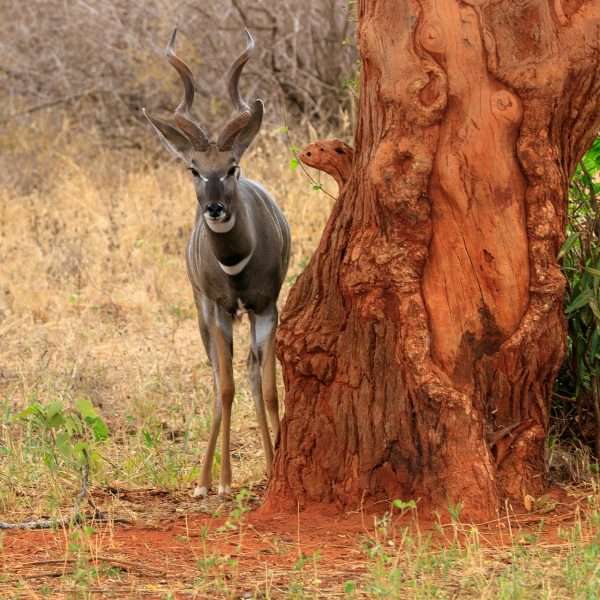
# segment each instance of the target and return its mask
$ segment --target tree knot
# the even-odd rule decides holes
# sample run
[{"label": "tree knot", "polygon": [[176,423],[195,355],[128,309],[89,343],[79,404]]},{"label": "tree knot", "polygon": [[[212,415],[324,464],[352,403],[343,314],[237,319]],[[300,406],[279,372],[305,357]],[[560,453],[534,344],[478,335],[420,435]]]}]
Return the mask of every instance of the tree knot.
[{"label": "tree knot", "polygon": [[302,150],[298,156],[301,161],[308,166],[325,172],[333,177],[338,185],[340,193],[349,179],[351,174],[354,151],[350,146],[338,139],[328,139],[324,140],[318,140],[309,144]]}]

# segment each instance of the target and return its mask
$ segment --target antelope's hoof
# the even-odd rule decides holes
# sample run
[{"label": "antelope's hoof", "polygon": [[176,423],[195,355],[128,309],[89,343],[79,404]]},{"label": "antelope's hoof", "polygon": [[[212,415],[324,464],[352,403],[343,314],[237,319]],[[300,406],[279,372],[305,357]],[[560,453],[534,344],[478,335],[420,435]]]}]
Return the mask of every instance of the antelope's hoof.
[{"label": "antelope's hoof", "polygon": [[228,485],[222,486],[224,485],[219,485],[218,490],[219,497],[220,496],[227,496],[231,495],[231,487]]},{"label": "antelope's hoof", "polygon": [[196,486],[194,489],[193,494],[192,494],[194,498],[202,498],[207,496],[208,494],[208,487],[206,486]]}]

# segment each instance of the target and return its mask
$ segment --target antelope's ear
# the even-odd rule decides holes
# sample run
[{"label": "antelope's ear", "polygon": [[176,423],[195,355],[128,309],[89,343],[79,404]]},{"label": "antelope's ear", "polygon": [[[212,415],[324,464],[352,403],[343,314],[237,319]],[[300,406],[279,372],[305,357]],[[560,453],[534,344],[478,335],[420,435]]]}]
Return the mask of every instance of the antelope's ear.
[{"label": "antelope's ear", "polygon": [[238,161],[250,145],[260,129],[262,123],[264,111],[264,106],[262,100],[256,99],[253,104],[250,118],[245,126],[240,131],[237,135],[233,144],[233,151],[234,155]]},{"label": "antelope's ear", "polygon": [[143,109],[143,113],[150,123],[155,132],[165,148],[169,151],[172,156],[185,162],[189,162],[188,157],[193,148],[193,144],[183,132],[170,123],[152,116]]}]

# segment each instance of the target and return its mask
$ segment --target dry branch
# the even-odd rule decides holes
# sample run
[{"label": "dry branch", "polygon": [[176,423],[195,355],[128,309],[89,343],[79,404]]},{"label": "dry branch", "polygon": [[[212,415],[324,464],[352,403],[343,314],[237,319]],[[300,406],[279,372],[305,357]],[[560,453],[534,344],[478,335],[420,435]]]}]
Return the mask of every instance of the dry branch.
[{"label": "dry branch", "polygon": [[[45,109],[54,109],[54,118],[60,118],[74,100],[86,98],[86,102],[70,114],[70,118],[111,131],[118,131],[137,126],[142,103],[169,109],[177,83],[164,68],[163,48],[174,23],[181,25],[188,42],[182,51],[192,64],[204,110],[199,116],[201,121],[210,122],[228,117],[228,107],[217,100],[224,96],[223,77],[230,60],[243,42],[243,27],[249,27],[257,39],[256,71],[261,77],[243,83],[252,87],[252,95],[266,100],[268,120],[278,121],[283,108],[318,120],[336,122],[342,110],[349,110],[349,98],[343,82],[354,77],[355,49],[346,39],[352,36],[353,24],[346,4],[341,0],[317,0],[308,7],[287,0],[281,0],[275,9],[269,0],[208,0],[202,3],[182,2],[167,5],[161,0],[151,0],[138,6],[124,0],[109,0],[92,6],[85,2],[69,3],[35,0],[27,4],[10,3],[4,8],[0,36],[0,122],[26,117]],[[103,90],[95,94],[89,90]]]}]

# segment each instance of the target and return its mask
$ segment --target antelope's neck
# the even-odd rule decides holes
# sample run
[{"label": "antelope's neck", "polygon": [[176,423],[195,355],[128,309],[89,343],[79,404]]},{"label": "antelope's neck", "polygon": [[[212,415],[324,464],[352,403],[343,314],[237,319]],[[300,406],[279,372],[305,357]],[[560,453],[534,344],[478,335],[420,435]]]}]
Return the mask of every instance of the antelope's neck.
[{"label": "antelope's neck", "polygon": [[246,209],[242,203],[236,210],[230,218],[236,220],[231,228],[221,227],[221,231],[211,229],[205,222],[206,234],[215,257],[225,272],[232,275],[237,274],[237,269],[242,270],[250,259],[255,247],[256,234]]}]

